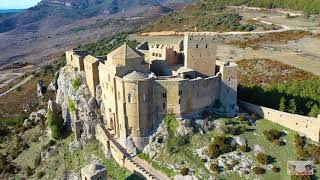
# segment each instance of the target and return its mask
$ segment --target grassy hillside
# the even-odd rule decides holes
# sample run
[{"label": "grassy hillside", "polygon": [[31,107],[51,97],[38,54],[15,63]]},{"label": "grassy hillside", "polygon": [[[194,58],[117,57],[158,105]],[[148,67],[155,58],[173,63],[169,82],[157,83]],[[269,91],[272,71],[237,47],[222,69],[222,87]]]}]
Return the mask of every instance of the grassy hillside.
[{"label": "grassy hillside", "polygon": [[171,13],[161,18],[143,30],[144,32],[161,31],[171,30],[176,31],[233,31],[237,30],[242,31],[250,31],[255,29],[256,27],[252,25],[248,24],[240,24],[241,17],[236,13],[232,11],[225,11],[223,6],[216,3],[201,2],[196,5],[187,7],[185,9]]},{"label": "grassy hillside", "polygon": [[320,13],[320,0],[304,0],[306,1],[298,0],[204,0],[193,6],[186,7],[185,9],[171,13],[161,18],[157,21],[144,29],[144,32],[161,31],[169,30],[178,31],[247,31],[251,31],[257,28],[256,26],[249,23],[247,24],[240,23],[241,17],[236,13],[232,11],[227,9],[227,5],[246,5],[255,7],[274,8],[281,8],[293,10],[298,10],[302,11],[307,15]]},{"label": "grassy hillside", "polygon": [[225,4],[234,5],[245,5],[257,7],[270,8],[282,8],[287,9],[298,10],[302,11],[306,14],[308,15],[313,14],[319,14],[320,12],[320,0],[206,0],[207,2],[211,2],[218,3],[222,5],[227,5]]},{"label": "grassy hillside", "polygon": [[110,37],[104,38],[102,38],[97,41],[93,43],[85,44],[79,46],[78,49],[89,51],[92,55],[97,56],[103,56],[108,54],[112,51],[120,46],[125,42],[127,42],[130,47],[135,48],[138,44],[138,42],[136,41],[128,41],[126,40],[128,33],[119,33],[115,35]]}]

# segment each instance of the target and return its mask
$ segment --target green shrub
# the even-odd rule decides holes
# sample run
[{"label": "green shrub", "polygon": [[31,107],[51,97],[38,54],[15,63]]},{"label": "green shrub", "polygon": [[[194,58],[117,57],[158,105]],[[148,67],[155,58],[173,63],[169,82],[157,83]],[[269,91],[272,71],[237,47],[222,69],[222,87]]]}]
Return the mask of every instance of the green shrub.
[{"label": "green shrub", "polygon": [[188,175],[189,172],[189,168],[185,167],[182,167],[180,170],[180,174],[184,176]]},{"label": "green shrub", "polygon": [[243,132],[242,127],[228,126],[222,126],[221,129],[225,134],[238,135],[242,134]]},{"label": "green shrub", "polygon": [[239,150],[243,152],[248,152],[249,150],[250,149],[246,146],[239,146]]},{"label": "green shrub", "polygon": [[168,154],[173,154],[179,151],[180,148],[189,143],[189,141],[188,137],[183,137],[179,136],[169,135],[171,136],[167,138],[165,142],[165,148],[166,152],[170,153]]},{"label": "green shrub", "polygon": [[258,153],[256,157],[256,159],[260,164],[265,165],[270,164],[270,157],[267,155],[263,153]]},{"label": "green shrub", "polygon": [[281,132],[275,129],[270,129],[272,130],[264,130],[263,133],[267,140],[271,142],[272,142],[276,140],[280,140],[279,139],[281,136]]},{"label": "green shrub", "polygon": [[38,167],[40,165],[41,161],[41,154],[38,154],[34,160],[34,167]]},{"label": "green shrub", "polygon": [[283,111],[283,113],[286,109],[286,99],[283,97],[281,97],[279,105],[279,111]]},{"label": "green shrub", "polygon": [[174,114],[166,114],[164,118],[164,122],[166,126],[168,129],[169,133],[174,133],[176,132],[176,128],[179,126],[175,116]]},{"label": "green shrub", "polygon": [[305,149],[307,152],[310,158],[311,157],[313,159],[315,164],[320,164],[320,147],[314,144],[308,144],[305,148]]},{"label": "green shrub", "polygon": [[305,175],[300,176],[296,175],[298,176],[291,176],[291,180],[310,180],[315,179],[311,177],[313,176]]},{"label": "green shrub", "polygon": [[244,114],[240,114],[239,117],[239,119],[241,122],[246,121],[245,115]]},{"label": "green shrub", "polygon": [[217,163],[213,163],[210,165],[210,169],[214,172],[219,172],[219,165],[218,167]]},{"label": "green shrub", "polygon": [[320,113],[320,106],[319,108],[317,104],[314,104],[311,108],[309,113],[308,114],[309,117],[313,117],[317,118],[317,117]]},{"label": "green shrub", "polygon": [[78,90],[81,85],[82,84],[81,79],[80,77],[76,77],[76,78],[72,80],[72,86],[74,90]]},{"label": "green shrub", "polygon": [[59,138],[61,135],[61,133],[57,125],[52,125],[51,128],[51,137],[55,139],[59,139]]},{"label": "green shrub", "polygon": [[274,144],[280,146],[282,145],[282,142],[278,139],[276,139],[271,142]]},{"label": "green shrub", "polygon": [[257,175],[264,174],[265,173],[265,169],[261,167],[253,167],[253,172]]},{"label": "green shrub", "polygon": [[250,116],[250,117],[252,120],[256,120],[257,118],[256,114],[254,113],[253,112]]},{"label": "green shrub", "polygon": [[72,100],[69,99],[68,102],[68,109],[71,114],[74,114],[76,111],[76,102]]},{"label": "green shrub", "polygon": [[219,155],[233,151],[233,149],[229,143],[228,142],[227,138],[224,136],[216,136],[213,141],[209,146],[208,152],[211,159],[218,157]]},{"label": "green shrub", "polygon": [[61,116],[61,115],[54,114],[49,108],[47,114],[48,126],[51,130],[52,134],[51,133],[52,137],[52,138],[57,139],[61,137],[62,136],[63,126],[63,120]]},{"label": "green shrub", "polygon": [[30,166],[27,166],[25,169],[25,171],[28,177],[32,175],[34,173]]},{"label": "green shrub", "polygon": [[44,175],[45,173],[43,171],[39,171],[39,173],[38,171],[36,175],[37,179],[41,179]]},{"label": "green shrub", "polygon": [[276,173],[279,172],[280,172],[280,168],[276,166],[273,166],[272,169],[272,171]]}]

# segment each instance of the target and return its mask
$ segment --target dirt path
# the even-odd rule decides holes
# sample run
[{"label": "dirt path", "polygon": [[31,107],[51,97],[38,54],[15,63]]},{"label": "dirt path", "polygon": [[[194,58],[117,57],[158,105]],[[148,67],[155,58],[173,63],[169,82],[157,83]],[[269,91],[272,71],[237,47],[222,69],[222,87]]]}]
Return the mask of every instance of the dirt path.
[{"label": "dirt path", "polygon": [[[0,80],[4,79],[4,81],[1,85],[0,83],[0,88],[4,87],[16,79],[22,76],[24,74],[22,73],[3,73],[5,74],[0,74]],[[11,77],[11,76],[13,77],[9,79],[6,77]]]},{"label": "dirt path", "polygon": [[28,77],[24,79],[20,82],[5,92],[1,94],[0,93],[0,97],[4,96],[9,93],[15,90],[19,87],[23,85],[28,82],[32,77],[33,79],[33,75],[32,75],[28,76]]}]

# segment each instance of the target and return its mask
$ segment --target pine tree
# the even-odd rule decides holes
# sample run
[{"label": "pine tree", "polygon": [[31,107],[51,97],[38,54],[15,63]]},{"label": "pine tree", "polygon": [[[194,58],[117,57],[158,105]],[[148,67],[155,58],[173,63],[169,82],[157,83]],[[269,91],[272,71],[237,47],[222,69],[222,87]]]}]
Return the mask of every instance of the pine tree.
[{"label": "pine tree", "polygon": [[291,99],[289,103],[288,111],[293,114],[295,114],[297,111],[297,107],[296,103],[294,99]]},{"label": "pine tree", "polygon": [[313,117],[317,117],[320,113],[320,109],[317,104],[314,104],[311,109],[308,115],[308,116]]},{"label": "pine tree", "polygon": [[283,97],[281,97],[279,106],[279,110],[284,112],[286,109],[286,99]]}]

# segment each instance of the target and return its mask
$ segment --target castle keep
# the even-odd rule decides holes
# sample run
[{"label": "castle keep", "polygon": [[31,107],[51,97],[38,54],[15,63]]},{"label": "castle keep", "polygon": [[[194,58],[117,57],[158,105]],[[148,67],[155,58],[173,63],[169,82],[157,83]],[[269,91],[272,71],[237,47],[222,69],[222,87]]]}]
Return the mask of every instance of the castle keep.
[{"label": "castle keep", "polygon": [[102,91],[102,101],[104,105],[104,125],[123,145],[129,135],[131,136],[137,147],[141,148],[145,146],[152,131],[158,127],[166,113],[173,113],[179,116],[185,116],[190,115],[212,105],[219,100],[227,113],[231,116],[236,115],[238,110],[237,101],[237,65],[232,62],[225,63],[216,60],[216,45],[212,36],[200,35],[185,35],[184,40],[176,44],[160,44],[145,42],[141,43],[136,49],[132,49],[126,43],[109,54],[105,57],[94,57],[83,51],[70,51],[66,52],[67,64],[70,70],[77,70],[84,71],[86,75],[86,81],[92,96],[96,96],[96,87],[100,84]]}]

